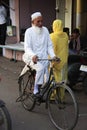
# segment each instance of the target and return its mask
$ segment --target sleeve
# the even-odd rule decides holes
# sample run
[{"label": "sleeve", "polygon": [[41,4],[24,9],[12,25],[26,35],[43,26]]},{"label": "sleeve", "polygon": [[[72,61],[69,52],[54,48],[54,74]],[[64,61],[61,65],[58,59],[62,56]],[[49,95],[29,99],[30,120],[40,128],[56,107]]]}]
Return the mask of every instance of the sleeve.
[{"label": "sleeve", "polygon": [[7,10],[3,5],[3,14],[6,19],[7,16]]},{"label": "sleeve", "polygon": [[25,53],[26,53],[31,57],[33,57],[35,54],[32,49],[31,38],[30,31],[28,30],[26,30],[25,34],[24,43],[24,47]]},{"label": "sleeve", "polygon": [[48,34],[48,53],[52,59],[55,55],[52,42],[50,38],[49,32]]}]

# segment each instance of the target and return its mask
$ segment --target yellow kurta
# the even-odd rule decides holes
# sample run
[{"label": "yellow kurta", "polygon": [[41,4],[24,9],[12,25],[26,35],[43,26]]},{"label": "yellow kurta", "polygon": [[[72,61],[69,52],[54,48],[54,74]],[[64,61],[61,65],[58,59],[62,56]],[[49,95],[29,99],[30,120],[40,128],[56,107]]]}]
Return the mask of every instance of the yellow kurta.
[{"label": "yellow kurta", "polygon": [[60,81],[65,79],[62,77],[67,77],[63,75],[65,74],[62,74],[63,70],[67,65],[68,55],[68,35],[64,32],[63,31],[62,21],[60,20],[55,20],[53,23],[53,33],[50,34],[51,39],[53,43],[54,51],[57,57],[60,57],[61,61],[58,65],[58,63],[54,63],[54,69],[55,67],[54,72],[54,73],[56,81]]},{"label": "yellow kurta", "polygon": [[[60,57],[61,61],[58,65],[58,63],[54,63],[54,72],[55,80],[58,82],[63,81],[67,81],[67,67],[68,53],[68,35],[64,32],[63,31],[62,21],[60,20],[55,20],[53,23],[53,33],[50,34],[51,39],[53,43],[54,51],[57,57]],[[64,90],[61,89],[60,92],[61,90],[61,98],[64,98]]]}]

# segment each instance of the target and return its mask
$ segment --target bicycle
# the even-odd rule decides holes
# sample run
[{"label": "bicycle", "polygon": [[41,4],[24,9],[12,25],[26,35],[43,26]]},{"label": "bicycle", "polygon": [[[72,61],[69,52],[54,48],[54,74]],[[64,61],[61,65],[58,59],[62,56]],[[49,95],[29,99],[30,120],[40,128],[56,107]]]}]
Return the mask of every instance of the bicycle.
[{"label": "bicycle", "polygon": [[1,100],[0,101],[0,130],[12,130],[12,124],[10,115],[6,106],[5,107],[5,103]]},{"label": "bicycle", "polygon": [[[6,106],[4,101],[0,100],[0,130],[12,130],[12,124],[10,115],[8,110]],[[0,80],[1,82],[1,78],[0,76]]]},{"label": "bicycle", "polygon": [[[34,85],[35,75],[36,71],[34,70],[29,66],[27,66],[28,68],[27,72],[23,73],[25,74],[20,75],[18,80],[19,86],[19,96],[16,101],[18,102],[20,101],[25,109],[29,111],[32,111],[34,109],[35,105],[40,105],[43,101],[46,105],[47,110],[48,109],[49,116],[51,121],[58,130],[71,130],[76,126],[78,119],[78,107],[75,96],[73,92],[65,83],[66,82],[58,82],[60,83],[55,82],[55,78],[53,72],[53,65],[52,63],[53,59],[40,59],[43,60],[49,60],[50,64],[49,78],[48,82],[45,83],[40,89],[40,97],[36,98],[34,98],[33,93],[33,89]],[[61,89],[63,89],[65,90],[64,99],[61,98]],[[54,98],[52,101],[51,99],[53,92],[54,94]]]}]

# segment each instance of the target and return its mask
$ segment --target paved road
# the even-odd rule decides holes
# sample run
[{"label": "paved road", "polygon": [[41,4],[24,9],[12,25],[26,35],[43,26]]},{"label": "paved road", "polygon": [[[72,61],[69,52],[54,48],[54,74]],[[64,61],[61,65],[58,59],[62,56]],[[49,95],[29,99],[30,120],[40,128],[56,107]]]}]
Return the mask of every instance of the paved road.
[{"label": "paved road", "polygon": [[[13,130],[47,130],[56,130],[50,121],[48,115],[46,108],[45,110],[45,105],[43,104],[40,106],[36,106],[33,112],[29,112],[25,110],[24,109],[21,105],[21,104],[16,102],[16,98],[18,97],[18,85],[17,80],[22,68],[23,68],[24,64],[23,62],[16,62],[16,63],[5,58],[1,57],[0,58],[0,74],[2,78],[2,82],[0,84],[0,99],[3,99],[6,103],[8,109],[10,113],[12,121]],[[87,95],[85,95],[83,90],[75,94],[79,105],[79,112],[80,114],[78,122],[74,130],[87,130]]]}]

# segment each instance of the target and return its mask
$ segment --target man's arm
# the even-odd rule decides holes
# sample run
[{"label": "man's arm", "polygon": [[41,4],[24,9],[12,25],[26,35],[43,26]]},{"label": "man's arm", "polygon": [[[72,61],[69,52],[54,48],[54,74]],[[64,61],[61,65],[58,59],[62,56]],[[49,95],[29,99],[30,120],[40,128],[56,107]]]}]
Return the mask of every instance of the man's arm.
[{"label": "man's arm", "polygon": [[56,56],[54,52],[53,45],[51,40],[50,35],[47,29],[48,42],[48,56],[49,54],[51,58],[55,57]]},{"label": "man's arm", "polygon": [[31,46],[32,42],[31,44],[31,38],[29,30],[28,29],[25,33],[24,43],[24,47],[25,53],[26,53],[31,57],[35,56],[35,54],[32,49],[32,44]]}]

